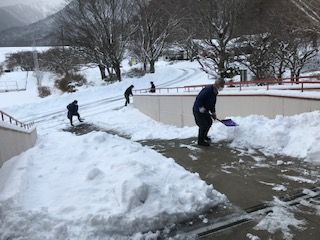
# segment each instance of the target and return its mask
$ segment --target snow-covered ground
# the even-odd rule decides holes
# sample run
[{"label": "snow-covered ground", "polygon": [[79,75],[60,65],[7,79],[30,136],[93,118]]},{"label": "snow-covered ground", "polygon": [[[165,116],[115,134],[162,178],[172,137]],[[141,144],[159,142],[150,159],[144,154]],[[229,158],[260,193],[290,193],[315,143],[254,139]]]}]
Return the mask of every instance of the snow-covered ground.
[{"label": "snow-covered ground", "polygon": [[[228,202],[226,196],[205,183],[197,174],[191,173],[177,164],[174,159],[164,157],[152,149],[141,145],[137,140],[152,139],[168,139],[197,137],[198,127],[177,128],[157,122],[144,115],[131,105],[123,107],[125,102],[123,94],[126,88],[133,84],[135,89],[148,88],[152,80],[156,86],[171,87],[214,82],[199,70],[197,62],[179,62],[172,64],[158,61],[155,74],[148,74],[140,78],[126,78],[121,82],[105,85],[100,81],[98,69],[83,69],[91,86],[79,88],[77,92],[62,94],[53,89],[51,96],[44,98],[37,97],[36,80],[32,74],[19,72],[7,73],[0,77],[0,81],[16,80],[18,84],[27,85],[27,91],[0,93],[0,110],[24,122],[36,121],[38,137],[35,147],[7,161],[0,170],[0,239],[134,239],[157,239],[159,232],[154,230],[172,226],[177,222],[199,215],[208,209]],[[289,117],[278,116],[274,120],[255,115],[246,117],[230,116],[240,125],[236,128],[225,128],[221,123],[214,123],[209,134],[214,134],[216,142],[228,140],[230,147],[252,150],[257,148],[267,155],[281,154],[297,158],[320,165],[320,110]],[[70,125],[66,115],[66,105],[77,98],[80,113],[86,122],[120,134],[119,136],[96,130],[80,137],[65,131]],[[299,227],[304,224],[289,213],[285,216],[281,210],[274,212],[272,218],[265,218],[256,227],[260,229],[267,229],[276,218],[286,227],[280,228],[287,236],[291,229],[286,226]],[[55,78],[50,73],[44,73],[43,85],[53,88]],[[1,48],[0,58],[3,62],[5,52],[19,50],[12,48]],[[125,61],[122,68],[125,73],[130,67]],[[121,138],[122,134],[129,138]],[[79,124],[75,118],[74,123]]]}]

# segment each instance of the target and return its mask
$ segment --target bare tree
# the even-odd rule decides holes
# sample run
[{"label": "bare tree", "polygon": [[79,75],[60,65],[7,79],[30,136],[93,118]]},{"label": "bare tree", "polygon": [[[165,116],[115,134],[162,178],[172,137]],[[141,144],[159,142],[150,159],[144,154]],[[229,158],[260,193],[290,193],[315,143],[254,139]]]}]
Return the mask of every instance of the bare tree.
[{"label": "bare tree", "polygon": [[271,63],[271,67],[276,78],[280,80],[278,81],[281,82],[284,74],[288,66],[288,63],[286,59],[287,59],[288,55],[287,47],[288,45],[287,43],[281,40],[277,41],[276,42],[278,46],[279,47],[275,47],[273,51],[274,51],[274,61],[272,65]]},{"label": "bare tree", "polygon": [[177,0],[176,3],[178,8],[180,8],[180,16],[181,22],[178,27],[168,39],[168,42],[173,45],[178,46],[185,51],[186,57],[192,61],[197,54],[193,39],[197,36],[199,30],[198,17],[195,13],[195,5],[193,0]]},{"label": "bare tree", "polygon": [[6,60],[5,59],[5,63],[8,69],[12,69],[19,68],[23,71],[33,71],[35,66],[34,65],[33,52],[31,51],[18,51],[20,52],[12,53],[10,54],[5,56]]},{"label": "bare tree", "polygon": [[245,42],[247,43],[246,49],[247,51],[239,61],[254,73],[257,79],[263,79],[272,77],[273,74],[279,79],[279,83],[281,83],[283,75],[286,70],[290,70],[292,81],[296,80],[298,81],[301,71],[310,60],[315,57],[318,51],[314,46],[313,48],[312,39],[308,38],[302,34],[298,35],[297,32],[287,32],[286,36],[274,36],[270,33],[261,34],[248,37]]},{"label": "bare tree", "polygon": [[275,25],[268,29],[269,34],[269,41],[272,45],[272,47],[268,52],[271,57],[270,62],[271,60],[271,66],[274,77],[278,79],[278,80],[281,85],[282,79],[284,74],[288,68],[288,63],[287,59],[290,53],[288,48],[289,44],[289,40],[290,38],[288,33],[290,33],[290,30],[283,27],[279,24],[275,24]]},{"label": "bare tree", "polygon": [[318,34],[319,36],[320,34],[320,1],[316,0],[290,0],[290,1],[296,8],[297,15],[299,15],[306,20],[304,21],[299,21],[298,23],[297,18],[290,19],[296,24],[297,28],[301,31],[313,32]]},{"label": "bare tree", "polygon": [[150,66],[150,73],[155,73],[155,62],[161,54],[164,46],[165,42],[170,35],[177,27],[180,22],[179,13],[178,15],[179,10],[176,6],[174,1],[168,0],[157,1],[157,0],[148,1],[144,0],[135,0],[135,9],[136,15],[135,17],[139,27],[134,37],[132,47],[132,51],[141,61],[145,63],[145,69],[148,62]]},{"label": "bare tree", "polygon": [[279,0],[276,5],[272,6],[274,7],[270,9],[270,15],[272,15],[274,19],[276,19],[285,27],[294,31],[314,34],[320,36],[320,1],[316,0]]},{"label": "bare tree", "polygon": [[39,66],[41,70],[54,72],[62,75],[66,75],[72,72],[75,72],[79,70],[79,65],[83,62],[80,55],[74,48],[64,47],[55,47],[47,50],[39,54],[40,66]]},{"label": "bare tree", "polygon": [[234,0],[200,0],[195,3],[195,8],[198,13],[200,30],[201,28],[200,36],[203,36],[203,40],[195,41],[196,46],[202,54],[199,55],[198,60],[204,71],[211,75],[217,74],[222,77],[229,66],[229,60],[231,56],[229,45],[233,37],[233,33],[236,14],[236,10],[238,1]]},{"label": "bare tree", "polygon": [[294,81],[299,81],[299,78],[301,71],[308,62],[309,61],[317,55],[318,51],[318,49],[313,47],[312,41],[309,40],[305,37],[300,37],[295,35],[294,38],[290,38],[287,48],[288,49],[288,53],[286,59],[291,75],[291,80]]},{"label": "bare tree", "polygon": [[243,41],[247,44],[245,48],[246,52],[243,52],[241,58],[237,60],[245,66],[254,74],[256,79],[263,79],[268,78],[272,76],[272,65],[274,62],[274,43],[270,37],[269,33],[264,34],[258,34],[254,36],[249,36]]},{"label": "bare tree", "polygon": [[4,72],[3,65],[0,64],[0,77]]},{"label": "bare tree", "polygon": [[63,42],[64,42],[79,49],[94,61],[100,68],[101,73],[103,78],[103,68],[109,68],[111,65],[115,72],[116,79],[121,80],[121,62],[124,56],[128,42],[135,29],[131,24],[132,16],[132,11],[130,11],[133,6],[131,0],[73,0],[75,1],[68,0],[70,2],[65,11],[61,13],[57,21],[57,26],[63,28]]}]

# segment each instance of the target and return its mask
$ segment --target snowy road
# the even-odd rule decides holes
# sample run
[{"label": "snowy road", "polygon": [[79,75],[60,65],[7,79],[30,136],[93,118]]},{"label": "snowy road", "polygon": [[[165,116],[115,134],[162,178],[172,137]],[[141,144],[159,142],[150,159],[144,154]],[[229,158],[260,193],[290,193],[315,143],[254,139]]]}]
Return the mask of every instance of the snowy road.
[{"label": "snowy road", "polygon": [[[64,105],[61,110],[61,106],[56,106],[49,100],[44,104],[53,105],[54,106],[49,110],[46,108],[39,107],[39,110],[35,110],[28,112],[27,116],[23,115],[17,117],[20,121],[25,122],[29,122],[33,121],[37,126],[38,129],[58,128],[68,122],[66,117],[67,113]],[[92,101],[84,97],[79,103],[79,112],[84,119],[94,122],[94,117],[100,114],[104,114],[105,112],[115,110],[121,108],[124,104],[125,100],[123,94],[108,92],[105,93],[106,97]],[[200,69],[196,68],[187,68],[185,69],[177,69],[181,72],[178,76],[174,75],[171,79],[170,77],[163,79],[163,82],[156,87],[171,87],[184,86],[190,84],[201,77],[203,73]],[[65,94],[60,97],[63,98],[69,98],[68,94]]]}]

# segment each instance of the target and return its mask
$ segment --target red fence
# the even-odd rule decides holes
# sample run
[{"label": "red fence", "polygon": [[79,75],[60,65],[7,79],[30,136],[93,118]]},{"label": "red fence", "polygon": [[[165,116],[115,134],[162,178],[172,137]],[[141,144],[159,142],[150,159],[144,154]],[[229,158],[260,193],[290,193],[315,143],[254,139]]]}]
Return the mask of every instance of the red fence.
[{"label": "red fence", "polygon": [[26,124],[21,122],[17,120],[11,116],[7,114],[0,110],[0,114],[1,118],[2,121],[7,122],[13,125],[15,125],[22,128],[29,129],[33,127],[34,125],[34,123],[33,122]]},{"label": "red fence", "polygon": [[[230,81],[225,84],[226,87],[238,87],[239,91],[244,90],[249,86],[264,87],[269,91],[271,86],[272,89],[295,90],[299,90],[302,92],[307,89],[308,90],[320,90],[320,75],[316,75],[314,76],[302,76],[297,78],[291,79],[293,78],[270,79],[258,80],[246,81],[232,82]],[[175,92],[178,93],[180,89],[184,91],[190,92],[198,88],[202,88],[210,84],[202,84],[198,85],[194,85],[179,87],[156,88],[156,93],[171,93]],[[139,89],[133,91],[136,93],[148,93],[150,89],[149,88],[145,89]],[[303,80],[306,79],[307,81]]]}]

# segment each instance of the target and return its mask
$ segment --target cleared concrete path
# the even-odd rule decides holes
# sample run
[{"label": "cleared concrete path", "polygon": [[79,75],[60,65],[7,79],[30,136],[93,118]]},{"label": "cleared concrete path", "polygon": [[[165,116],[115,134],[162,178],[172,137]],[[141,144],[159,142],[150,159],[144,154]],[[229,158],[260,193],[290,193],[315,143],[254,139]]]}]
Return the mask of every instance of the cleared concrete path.
[{"label": "cleared concrete path", "polygon": [[[271,201],[276,197],[283,200],[298,199],[304,189],[318,189],[320,176],[320,166],[313,165],[299,160],[281,156],[267,157],[258,151],[242,149],[230,149],[227,142],[214,143],[209,147],[200,147],[196,145],[196,139],[186,139],[182,140],[176,139],[177,140],[155,141],[143,141],[142,144],[149,146],[166,156],[174,158],[176,162],[191,172],[195,172],[199,173],[200,177],[208,183],[213,185],[216,190],[226,195],[230,202],[229,204],[219,207],[206,214],[207,222],[205,223],[196,219],[190,224],[183,224],[176,230],[175,234],[186,232],[193,233],[198,233],[199,228],[207,229],[212,224],[221,227],[221,230],[217,229],[211,232],[210,231],[197,235],[197,239],[250,239],[247,235],[248,233],[254,236],[258,236],[262,239],[285,239],[280,231],[272,234],[267,231],[258,231],[253,229],[257,223],[254,219],[251,221],[240,221],[249,212],[254,212],[267,207],[266,203]],[[297,206],[300,211],[294,214],[299,219],[303,219],[307,222],[305,230],[291,229],[295,239],[299,239],[318,240],[320,235],[320,216],[315,214],[315,209],[320,207],[320,198],[318,194],[313,200],[313,207]],[[229,223],[232,226],[219,226],[219,222]],[[240,217],[239,221],[236,220]]]},{"label": "cleared concrete path", "polygon": [[[303,230],[293,228],[289,230],[295,236],[291,239],[299,239],[318,240],[320,235],[320,191],[319,187],[320,171],[320,166],[306,163],[301,160],[280,156],[267,157],[257,150],[239,149],[230,149],[227,142],[212,143],[211,147],[200,147],[196,145],[196,138],[191,139],[155,140],[140,141],[140,143],[157,151],[165,156],[174,158],[176,162],[191,172],[197,172],[201,178],[220,192],[226,195],[230,202],[220,206],[203,215],[207,222],[197,218],[177,225],[169,235],[174,239],[208,239],[227,240],[253,239],[249,236],[258,236],[261,240],[266,239],[280,240],[285,238],[280,231],[273,233],[253,229],[258,222],[254,218],[246,221],[246,214],[263,211],[259,214],[268,214],[268,204],[276,197],[286,201],[293,200],[296,207],[295,218],[302,219],[306,222]],[[78,135],[86,134],[91,131],[105,131],[95,126],[84,123],[72,128],[63,129]],[[319,190],[319,195],[315,195],[312,199],[306,199],[311,203],[309,207],[298,204],[305,195],[300,193],[305,189]],[[117,133],[106,131],[115,135]],[[318,208],[318,215],[315,213]],[[164,239],[170,237],[166,235]]]}]

